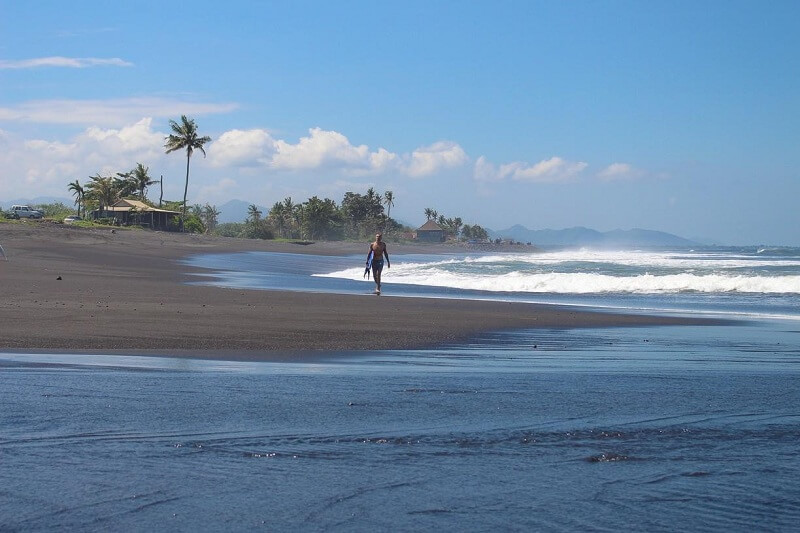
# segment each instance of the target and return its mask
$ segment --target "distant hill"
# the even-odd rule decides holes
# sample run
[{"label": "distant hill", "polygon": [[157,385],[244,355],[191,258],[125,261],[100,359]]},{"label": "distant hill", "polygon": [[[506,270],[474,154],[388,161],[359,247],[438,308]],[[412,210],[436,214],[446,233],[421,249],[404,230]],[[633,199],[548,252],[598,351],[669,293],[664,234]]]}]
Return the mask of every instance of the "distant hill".
[{"label": "distant hill", "polygon": [[[221,213],[218,219],[220,223],[224,223],[235,222],[240,223],[245,221],[248,216],[248,208],[253,203],[235,199],[229,201],[224,204],[216,206],[218,211]],[[262,213],[262,217],[266,217],[269,213],[269,209],[262,206],[257,206]]]},{"label": "distant hill", "polygon": [[75,198],[64,197],[40,196],[39,197],[29,198],[21,198],[5,200],[0,200],[0,207],[7,209],[14,205],[36,205],[41,204],[62,203],[68,206],[72,206],[75,202]]},{"label": "distant hill", "polygon": [[498,238],[511,239],[521,242],[530,242],[535,245],[544,246],[578,246],[601,247],[660,247],[683,246],[696,246],[696,242],[668,233],[646,229],[616,230],[603,232],[583,227],[576,227],[557,230],[550,229],[538,230],[531,230],[521,225],[516,225],[500,231],[488,230],[490,237],[494,239]]}]

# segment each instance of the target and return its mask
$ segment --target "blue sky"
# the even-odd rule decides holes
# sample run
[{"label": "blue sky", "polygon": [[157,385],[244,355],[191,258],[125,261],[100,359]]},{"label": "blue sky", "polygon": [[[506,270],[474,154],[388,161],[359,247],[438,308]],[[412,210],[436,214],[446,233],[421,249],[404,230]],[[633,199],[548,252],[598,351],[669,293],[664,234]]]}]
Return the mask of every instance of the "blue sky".
[{"label": "blue sky", "polygon": [[47,195],[68,197],[67,182],[130,169],[141,161],[155,177],[164,176],[165,198],[182,197],[184,159],[162,153],[169,120],[186,113],[197,121],[201,133],[212,136],[207,158],[193,157],[188,200],[220,205],[233,198],[269,206],[289,195],[300,202],[314,194],[340,200],[345,191],[392,190],[396,198],[393,216],[413,224],[424,222],[424,207],[497,229],[519,223],[536,230],[584,225],[601,230],[642,227],[729,244],[800,244],[800,31],[800,2],[399,2],[135,2],[112,5],[106,2],[0,2],[0,199]]}]

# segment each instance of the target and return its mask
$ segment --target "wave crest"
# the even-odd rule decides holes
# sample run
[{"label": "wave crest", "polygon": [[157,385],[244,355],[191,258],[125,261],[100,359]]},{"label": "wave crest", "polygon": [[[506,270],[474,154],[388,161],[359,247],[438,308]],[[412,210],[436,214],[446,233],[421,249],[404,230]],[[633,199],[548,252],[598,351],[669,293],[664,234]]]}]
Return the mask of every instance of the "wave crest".
[{"label": "wave crest", "polygon": [[[629,276],[614,276],[605,274],[556,272],[548,273],[527,273],[516,271],[498,275],[457,273],[438,268],[422,267],[413,264],[391,269],[391,283],[419,285],[496,292],[575,294],[629,293],[638,294],[700,293],[725,293],[800,294],[800,276],[772,276],[685,273],[662,275],[644,274]],[[360,280],[363,273],[361,269],[349,269],[319,276]]]}]

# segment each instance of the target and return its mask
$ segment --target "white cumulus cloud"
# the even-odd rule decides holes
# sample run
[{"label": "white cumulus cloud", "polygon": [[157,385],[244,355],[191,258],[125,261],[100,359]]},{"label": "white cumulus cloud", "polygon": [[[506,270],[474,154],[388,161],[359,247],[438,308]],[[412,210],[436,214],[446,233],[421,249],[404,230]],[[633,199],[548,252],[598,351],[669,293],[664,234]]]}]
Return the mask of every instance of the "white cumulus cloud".
[{"label": "white cumulus cloud", "polygon": [[597,177],[604,181],[630,180],[639,178],[644,175],[644,171],[638,169],[627,163],[613,163],[598,173]]},{"label": "white cumulus cloud", "polygon": [[211,164],[218,167],[232,166],[237,167],[249,167],[269,164],[275,152],[275,142],[271,135],[265,130],[261,129],[241,130],[236,129],[225,132],[209,146],[208,153]]},{"label": "white cumulus cloud", "polygon": [[267,131],[262,129],[244,130],[231,130],[224,133],[208,148],[212,163],[216,166],[265,167],[277,171],[296,171],[326,169],[336,170],[346,175],[355,176],[375,175],[392,172],[413,177],[422,177],[463,164],[469,158],[458,144],[448,141],[441,141],[406,154],[398,154],[382,148],[371,150],[366,144],[355,145],[342,133],[317,127],[309,129],[309,134],[294,142],[275,138]]},{"label": "white cumulus cloud", "polygon": [[355,146],[350,143],[347,137],[336,131],[323,130],[317,127],[309,129],[309,136],[301,138],[295,145],[282,140],[276,140],[275,145],[276,152],[272,159],[271,164],[272,168],[294,170],[323,168],[328,167],[351,168],[360,168],[369,169],[371,165],[371,157],[369,149],[366,145]]},{"label": "white cumulus cloud", "polygon": [[8,134],[3,138],[4,149],[0,154],[0,190],[13,190],[14,180],[23,179],[31,187],[44,193],[63,193],[66,183],[76,178],[84,179],[97,173],[108,174],[128,170],[138,162],[154,168],[157,161],[164,161],[163,143],[165,134],[152,130],[152,119],[146,118],[132,124],[118,129],[105,129],[97,127],[90,127],[67,140],[19,139]]},{"label": "white cumulus cloud", "polygon": [[413,151],[410,157],[410,161],[406,169],[407,174],[413,177],[419,177],[429,175],[437,172],[441,170],[460,166],[467,162],[468,158],[465,152],[461,146],[454,142],[448,141],[439,141],[427,147],[422,147]]},{"label": "white cumulus cloud", "polygon": [[116,155],[139,153],[151,157],[162,154],[165,134],[152,130],[152,118],[144,118],[131,125],[116,129],[105,129],[97,127],[90,127],[83,134],[79,135],[77,141],[85,146],[93,146],[106,152]]},{"label": "white cumulus cloud", "polygon": [[379,148],[377,151],[370,154],[370,167],[377,172],[382,172],[397,167],[400,159],[398,155],[388,151],[383,148]]},{"label": "white cumulus cloud", "polygon": [[474,174],[475,179],[479,181],[498,181],[508,179],[519,181],[547,183],[568,181],[574,178],[589,165],[584,162],[571,162],[555,156],[531,165],[525,162],[511,162],[497,166],[488,161],[485,157],[481,155],[475,163]]}]

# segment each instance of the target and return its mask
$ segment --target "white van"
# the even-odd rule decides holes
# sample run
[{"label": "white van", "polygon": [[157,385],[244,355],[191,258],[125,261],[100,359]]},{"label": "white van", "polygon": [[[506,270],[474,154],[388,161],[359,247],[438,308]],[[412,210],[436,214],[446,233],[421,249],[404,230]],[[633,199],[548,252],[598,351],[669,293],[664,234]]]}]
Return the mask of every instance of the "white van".
[{"label": "white van", "polygon": [[40,211],[33,209],[26,205],[13,205],[10,211],[15,214],[20,218],[24,218],[41,219],[43,215]]}]

